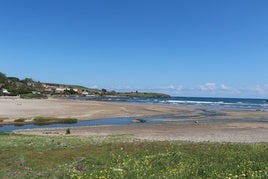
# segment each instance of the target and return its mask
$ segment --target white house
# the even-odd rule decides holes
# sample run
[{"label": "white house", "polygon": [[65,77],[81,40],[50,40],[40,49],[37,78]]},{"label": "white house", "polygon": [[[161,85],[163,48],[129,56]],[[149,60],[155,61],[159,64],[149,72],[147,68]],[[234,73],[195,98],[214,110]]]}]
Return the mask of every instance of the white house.
[{"label": "white house", "polygon": [[55,92],[58,93],[62,93],[66,90],[68,89],[60,87],[58,88],[56,88]]},{"label": "white house", "polygon": [[32,94],[42,94],[38,91],[32,91]]},{"label": "white house", "polygon": [[85,96],[89,94],[87,91],[83,91],[82,94],[82,95],[86,95]]},{"label": "white house", "polygon": [[2,93],[6,94],[10,94],[10,93],[7,89],[3,88],[2,91]]}]

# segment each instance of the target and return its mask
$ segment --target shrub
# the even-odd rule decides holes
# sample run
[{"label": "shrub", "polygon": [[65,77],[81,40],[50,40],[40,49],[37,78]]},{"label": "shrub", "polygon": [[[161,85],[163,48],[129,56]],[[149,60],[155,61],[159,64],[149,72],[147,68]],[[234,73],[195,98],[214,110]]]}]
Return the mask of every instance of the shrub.
[{"label": "shrub", "polygon": [[20,118],[15,120],[13,121],[15,122],[25,122],[26,118]]},{"label": "shrub", "polygon": [[66,131],[66,135],[71,134],[70,129],[71,128],[67,128]]},{"label": "shrub", "polygon": [[73,118],[63,118],[47,117],[37,117],[33,119],[33,123],[36,125],[43,125],[54,124],[58,123],[69,124],[77,123],[77,119]]},{"label": "shrub", "polygon": [[13,121],[15,122],[14,125],[17,126],[23,126],[26,119],[24,118],[20,118]]}]

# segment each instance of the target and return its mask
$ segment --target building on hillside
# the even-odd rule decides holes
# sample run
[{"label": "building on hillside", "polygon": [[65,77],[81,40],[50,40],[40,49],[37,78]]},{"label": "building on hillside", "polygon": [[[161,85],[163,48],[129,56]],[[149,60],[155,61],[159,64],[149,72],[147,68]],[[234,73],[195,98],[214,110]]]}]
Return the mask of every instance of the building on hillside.
[{"label": "building on hillside", "polygon": [[44,90],[44,91],[49,92],[53,92],[58,88],[55,86],[48,85],[46,84],[41,85],[43,86]]},{"label": "building on hillside", "polygon": [[3,88],[2,89],[2,93],[5,94],[10,94],[10,93],[7,89]]},{"label": "building on hillside", "polygon": [[62,92],[63,94],[66,89],[67,91],[67,88],[59,87],[57,89],[56,87],[55,93],[61,94]]},{"label": "building on hillside", "polygon": [[83,90],[82,95],[87,96],[85,95],[89,95],[90,94],[86,91],[84,91]]},{"label": "building on hillside", "polygon": [[38,91],[32,91],[32,94],[36,94],[40,95],[42,93]]},{"label": "building on hillside", "polygon": [[35,87],[35,83],[33,82],[27,82],[27,84],[26,85],[30,87]]}]

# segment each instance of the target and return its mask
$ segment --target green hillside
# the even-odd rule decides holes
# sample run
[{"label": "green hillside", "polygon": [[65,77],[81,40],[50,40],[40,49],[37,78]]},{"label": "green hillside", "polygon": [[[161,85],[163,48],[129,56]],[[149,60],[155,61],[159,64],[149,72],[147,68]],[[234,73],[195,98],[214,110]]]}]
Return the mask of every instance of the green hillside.
[{"label": "green hillside", "polygon": [[16,96],[20,95],[21,98],[45,98],[48,94],[51,95],[92,95],[107,96],[130,97],[154,98],[167,98],[171,96],[165,94],[159,93],[137,92],[124,92],[108,91],[105,89],[92,89],[79,85],[60,84],[54,83],[45,83],[38,81],[36,81],[31,78],[20,79],[16,77],[8,77],[3,73],[0,72],[0,96]]}]

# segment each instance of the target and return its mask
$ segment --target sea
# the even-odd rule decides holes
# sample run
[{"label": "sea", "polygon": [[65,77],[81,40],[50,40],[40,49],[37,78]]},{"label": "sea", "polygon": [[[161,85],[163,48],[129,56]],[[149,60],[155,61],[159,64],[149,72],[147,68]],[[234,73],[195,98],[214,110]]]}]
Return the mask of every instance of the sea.
[{"label": "sea", "polygon": [[77,100],[89,100],[100,101],[121,102],[132,103],[155,104],[163,105],[178,106],[188,106],[196,108],[200,108],[214,110],[239,110],[262,111],[268,111],[268,99],[262,99],[240,98],[221,98],[199,97],[181,97],[159,98],[148,98],[126,97],[104,97],[90,96],[86,96],[84,97],[72,97],[72,99]]}]

